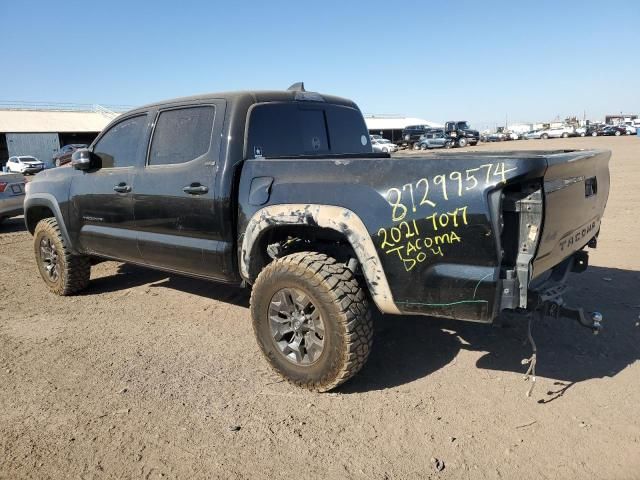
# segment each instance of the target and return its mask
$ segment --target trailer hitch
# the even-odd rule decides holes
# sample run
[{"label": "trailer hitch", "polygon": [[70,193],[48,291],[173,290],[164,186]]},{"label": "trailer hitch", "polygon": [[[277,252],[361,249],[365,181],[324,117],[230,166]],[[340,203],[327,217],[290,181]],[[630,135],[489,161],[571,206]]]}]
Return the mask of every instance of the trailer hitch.
[{"label": "trailer hitch", "polygon": [[603,315],[599,312],[592,312],[587,315],[581,307],[576,308],[568,307],[559,302],[547,301],[542,304],[543,315],[558,319],[562,317],[577,321],[580,325],[591,330],[594,335],[597,335],[603,328],[602,322],[603,320]]}]

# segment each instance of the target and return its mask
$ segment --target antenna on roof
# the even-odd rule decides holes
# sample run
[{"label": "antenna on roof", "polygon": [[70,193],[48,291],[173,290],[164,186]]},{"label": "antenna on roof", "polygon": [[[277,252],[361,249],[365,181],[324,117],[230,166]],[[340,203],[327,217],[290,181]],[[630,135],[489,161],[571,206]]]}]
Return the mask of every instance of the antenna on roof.
[{"label": "antenna on roof", "polygon": [[297,82],[293,84],[286,90],[291,91],[305,92],[306,91],[304,87],[304,83],[302,82]]}]

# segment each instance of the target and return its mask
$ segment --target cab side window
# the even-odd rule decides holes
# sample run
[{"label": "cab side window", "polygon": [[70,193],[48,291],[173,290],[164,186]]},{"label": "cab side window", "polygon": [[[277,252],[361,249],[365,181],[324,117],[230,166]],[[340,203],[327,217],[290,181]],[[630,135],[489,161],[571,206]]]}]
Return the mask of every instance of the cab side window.
[{"label": "cab side window", "polygon": [[92,151],[101,158],[101,168],[116,168],[129,167],[140,165],[143,152],[144,136],[147,123],[147,115],[144,114],[126,119],[117,124],[107,131],[97,143]]},{"label": "cab side window", "polygon": [[209,151],[215,112],[214,106],[200,106],[198,107],[180,108],[161,112],[157,121],[153,136],[149,158],[149,165],[163,165],[184,163],[196,159]]}]

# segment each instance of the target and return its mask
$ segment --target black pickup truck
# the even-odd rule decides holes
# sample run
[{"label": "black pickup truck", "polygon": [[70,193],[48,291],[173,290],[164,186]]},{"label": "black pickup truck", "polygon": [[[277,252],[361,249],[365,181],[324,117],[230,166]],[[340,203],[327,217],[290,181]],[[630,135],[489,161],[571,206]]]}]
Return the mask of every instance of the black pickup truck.
[{"label": "black pickup truck", "polygon": [[252,285],[251,314],[258,343],[272,367],[294,384],[322,392],[335,387],[355,374],[365,364],[372,342],[372,304],[385,314],[419,314],[492,324],[503,311],[530,311],[550,302],[558,303],[569,272],[583,270],[587,264],[586,246],[594,248],[609,191],[608,151],[547,151],[437,154],[405,159],[372,153],[368,132],[359,108],[350,100],[306,91],[299,86],[290,90],[214,94],[178,99],[137,108],[115,119],[88,148],[74,152],[71,169],[54,169],[38,174],[29,185],[24,207],[26,227],[33,234],[37,265],[46,285],[57,295],[71,295],[89,285],[91,264],[102,259],[112,259],[224,283]]}]

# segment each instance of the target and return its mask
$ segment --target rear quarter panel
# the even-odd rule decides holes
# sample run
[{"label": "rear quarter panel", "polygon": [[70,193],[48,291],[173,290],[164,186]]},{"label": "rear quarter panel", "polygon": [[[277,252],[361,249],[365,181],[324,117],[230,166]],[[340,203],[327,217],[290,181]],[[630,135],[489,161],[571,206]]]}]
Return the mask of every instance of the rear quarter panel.
[{"label": "rear quarter panel", "polygon": [[[509,182],[542,177],[546,164],[544,158],[535,156],[512,158],[504,155],[470,154],[447,154],[408,158],[358,159],[259,159],[246,161],[243,167],[239,193],[239,233],[244,231],[250,218],[265,205],[288,204],[315,204],[339,206],[351,210],[361,219],[373,241],[392,293],[395,304],[402,313],[414,313],[485,322],[491,321],[497,313],[497,290],[499,285],[500,247],[496,215],[500,205],[500,189]],[[273,182],[267,204],[251,205],[249,201],[250,183],[254,177],[272,177]]]}]

